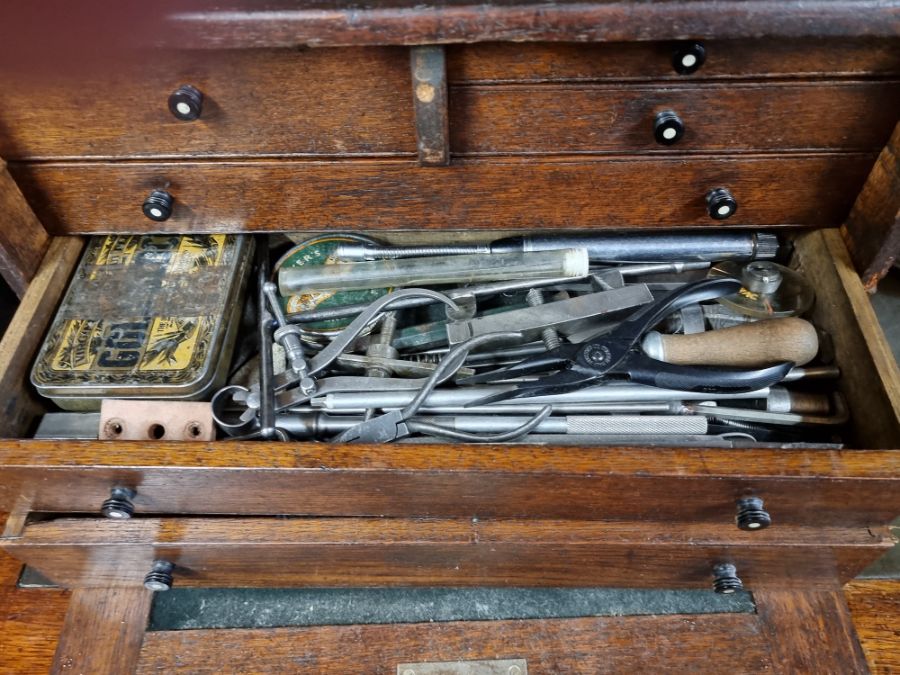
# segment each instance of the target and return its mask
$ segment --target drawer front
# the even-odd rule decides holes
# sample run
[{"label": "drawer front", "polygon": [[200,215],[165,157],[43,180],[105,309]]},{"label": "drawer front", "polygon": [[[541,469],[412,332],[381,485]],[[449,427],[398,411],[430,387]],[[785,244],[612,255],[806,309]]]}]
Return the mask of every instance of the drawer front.
[{"label": "drawer front", "polygon": [[[684,158],[519,160],[466,160],[445,168],[423,169],[407,161],[286,162],[226,162],[10,164],[9,168],[45,226],[51,233],[148,232],[230,232],[315,229],[495,229],[499,227],[580,229],[598,227],[759,226],[792,225],[837,226],[845,218],[875,159],[873,153],[745,158],[688,157]],[[151,189],[165,188],[176,198],[172,218],[159,224],[141,215],[141,205]],[[739,204],[736,215],[726,221],[713,220],[707,212],[706,193],[716,187],[728,187]]]},{"label": "drawer front", "polygon": [[15,506],[33,511],[98,513],[114,486],[133,490],[132,502],[138,514],[302,514],[340,517],[344,516],[524,518],[591,520],[672,520],[705,523],[719,532],[737,532],[738,500],[750,496],[761,498],[772,520],[771,529],[799,526],[870,526],[891,521],[900,511],[900,453],[887,451],[715,450],[506,446],[456,446],[451,454],[445,446],[333,446],[306,443],[272,444],[230,442],[216,445],[137,442],[120,443],[24,441],[4,443],[0,449],[0,510]]},{"label": "drawer front", "polygon": [[[679,85],[653,86],[626,85],[610,86],[576,84],[554,85],[466,86],[450,88],[451,151],[462,155],[518,153],[525,154],[664,152],[668,153],[827,150],[879,151],[891,135],[900,105],[900,81],[862,82]],[[655,141],[653,127],[657,112],[673,110],[684,124],[684,136],[672,145],[661,145]]]},{"label": "drawer front", "polygon": [[[845,77],[880,78],[900,73],[900,61],[889,41],[762,41],[708,42],[706,63],[692,75],[679,75],[672,67],[673,52],[683,43],[618,43],[587,45],[475,45],[450,47],[447,60],[450,89],[451,148],[454,154],[505,153],[628,152],[662,148],[652,140],[653,114],[670,107],[683,116],[688,133],[671,151],[725,151],[812,149],[878,150],[890,133],[900,98],[895,81],[852,82]],[[12,68],[0,75],[0,156],[8,160],[79,158],[290,156],[410,156],[416,153],[408,49],[400,47],[285,49],[139,52],[52,76],[40,71]],[[201,119],[181,122],[169,109],[169,95],[186,83],[203,93]],[[723,78],[828,77],[829,81],[734,84],[693,84]],[[631,80],[655,81],[664,85],[620,85],[612,89],[577,83]],[[532,83],[531,87],[506,87],[506,83]]]},{"label": "drawer front", "polygon": [[448,77],[451,82],[514,82],[631,80],[655,79],[682,81],[704,79],[841,76],[888,76],[900,74],[900,58],[896,38],[880,39],[777,39],[703,41],[706,62],[692,74],[677,73],[673,67],[673,55],[688,43],[682,42],[607,42],[587,44],[559,43],[533,43],[526,46],[510,43],[488,43],[448,46]]},{"label": "drawer front", "polygon": [[28,524],[20,535],[2,540],[3,548],[64,587],[125,586],[141,584],[155,559],[174,563],[176,583],[194,586],[225,587],[247,586],[436,585],[703,587],[712,584],[712,567],[721,562],[733,563],[746,586],[832,587],[849,579],[893,543],[886,529],[786,528],[755,533],[736,532],[721,536],[698,524],[555,521],[512,521],[373,519],[169,519],[119,521],[64,519]]},{"label": "drawer front", "polygon": [[[408,50],[403,47],[336,50],[267,50],[196,52],[151,52],[93,71],[53,79],[46,77],[32,78],[29,71],[8,69],[0,75],[0,157],[7,159],[63,158],[122,158],[156,156],[180,157],[262,155],[414,155],[416,148],[411,100]],[[204,95],[200,120],[179,121],[168,108],[168,97],[183,84],[191,84]]]}]

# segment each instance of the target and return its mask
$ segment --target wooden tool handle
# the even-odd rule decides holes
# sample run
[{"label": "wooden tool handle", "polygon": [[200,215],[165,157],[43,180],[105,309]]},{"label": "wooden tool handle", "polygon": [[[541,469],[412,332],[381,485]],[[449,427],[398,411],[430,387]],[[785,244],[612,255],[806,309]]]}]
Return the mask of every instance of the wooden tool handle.
[{"label": "wooden tool handle", "polygon": [[687,365],[711,365],[759,367],[789,360],[799,366],[807,363],[814,358],[818,350],[818,338],[814,327],[807,321],[797,318],[780,318],[755,322],[727,328],[689,335],[663,335],[656,333],[648,334],[644,342],[644,350],[650,356],[669,363]]}]

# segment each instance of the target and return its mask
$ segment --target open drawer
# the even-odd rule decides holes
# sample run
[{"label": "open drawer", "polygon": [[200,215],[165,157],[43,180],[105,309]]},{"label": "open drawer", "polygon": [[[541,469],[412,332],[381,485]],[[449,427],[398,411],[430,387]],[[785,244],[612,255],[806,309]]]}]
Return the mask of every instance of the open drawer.
[{"label": "open drawer", "polygon": [[58,236],[2,344],[3,388],[7,413],[0,450],[0,510],[96,513],[115,487],[130,488],[137,514],[203,514],[500,518],[675,521],[710,524],[734,532],[737,501],[747,496],[761,497],[775,525],[855,527],[886,524],[900,512],[900,378],[883,336],[837,230],[824,230],[797,235],[794,261],[818,289],[813,321],[831,335],[851,418],[847,450],[609,447],[432,444],[354,445],[265,442],[151,442],[43,441],[26,439],[37,404],[25,381],[33,356],[80,252],[81,240]]}]

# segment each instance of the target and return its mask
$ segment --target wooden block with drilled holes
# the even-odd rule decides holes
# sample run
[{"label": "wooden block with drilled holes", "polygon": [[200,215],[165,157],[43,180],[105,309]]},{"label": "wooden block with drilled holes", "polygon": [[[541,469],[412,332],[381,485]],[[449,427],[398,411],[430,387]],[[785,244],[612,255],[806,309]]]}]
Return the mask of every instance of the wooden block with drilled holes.
[{"label": "wooden block with drilled holes", "polygon": [[210,403],[197,401],[134,400],[116,399],[104,399],[101,404],[100,420],[98,433],[100,440],[125,440],[140,441],[153,440],[176,441],[208,441],[215,440],[216,432]]}]

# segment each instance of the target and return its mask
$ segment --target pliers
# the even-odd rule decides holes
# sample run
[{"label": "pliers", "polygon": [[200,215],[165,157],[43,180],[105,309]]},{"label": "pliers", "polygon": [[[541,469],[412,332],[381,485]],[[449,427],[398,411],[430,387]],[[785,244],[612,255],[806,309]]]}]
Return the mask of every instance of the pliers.
[{"label": "pliers", "polygon": [[473,402],[468,405],[482,405],[504,400],[566,393],[588,387],[608,378],[618,378],[669,389],[710,392],[744,392],[768,387],[782,380],[794,364],[786,361],[766,368],[752,370],[714,366],[690,366],[669,364],[646,356],[640,349],[641,338],[668,315],[688,305],[736,293],[743,287],[740,281],[727,277],[706,279],[684,285],[635,313],[608,333],[580,344],[566,344],[526,359],[512,366],[480,374],[457,381],[460,385],[501,381],[556,370],[554,374],[519,384],[513,389]]}]

